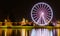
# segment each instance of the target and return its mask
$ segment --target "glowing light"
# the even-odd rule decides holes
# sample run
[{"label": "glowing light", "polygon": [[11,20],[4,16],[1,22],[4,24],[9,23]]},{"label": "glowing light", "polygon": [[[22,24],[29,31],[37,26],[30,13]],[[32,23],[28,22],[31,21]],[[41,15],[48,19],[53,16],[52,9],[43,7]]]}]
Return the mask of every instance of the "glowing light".
[{"label": "glowing light", "polygon": [[28,23],[28,20],[26,20],[26,23]]},{"label": "glowing light", "polygon": [[6,22],[7,22],[6,18],[5,21]]},{"label": "glowing light", "polygon": [[[57,36],[60,36],[60,29],[56,29],[57,31]],[[58,22],[56,26],[59,27],[60,27],[60,22]],[[58,23],[59,23],[59,24],[58,25]]]},{"label": "glowing light", "polygon": [[23,36],[25,36],[25,29],[22,29],[22,33],[21,31],[22,35]]},{"label": "glowing light", "polygon": [[12,22],[10,20],[6,19],[5,20],[5,26],[12,26]]},{"label": "glowing light", "polygon": [[44,16],[44,12],[41,11],[41,16]]},{"label": "glowing light", "polygon": [[47,29],[36,29],[38,30],[33,29],[31,35],[32,36],[53,36],[53,35],[52,31],[50,31]]},{"label": "glowing light", "polygon": [[26,23],[26,21],[24,17],[21,23],[21,25],[25,25]]},{"label": "glowing light", "polygon": [[5,36],[7,36],[7,30],[5,30]]}]

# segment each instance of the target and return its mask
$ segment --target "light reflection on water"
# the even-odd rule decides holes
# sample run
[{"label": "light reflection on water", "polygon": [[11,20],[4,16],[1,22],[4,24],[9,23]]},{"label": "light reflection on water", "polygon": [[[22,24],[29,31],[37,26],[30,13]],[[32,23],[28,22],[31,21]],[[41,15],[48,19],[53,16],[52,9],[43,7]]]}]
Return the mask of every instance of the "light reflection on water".
[{"label": "light reflection on water", "polygon": [[[48,30],[48,29],[32,29],[32,31],[31,30],[27,31],[27,36],[54,36],[54,33],[57,33],[54,31],[55,29],[54,30]],[[22,36],[23,33],[22,32],[21,29],[19,30],[16,29],[17,30],[7,29],[6,36]],[[0,29],[0,36],[5,36],[5,30]],[[26,30],[24,34],[26,34]],[[30,33],[29,32],[30,31]],[[29,34],[29,35],[28,35]],[[26,36],[26,35],[25,35]]]},{"label": "light reflection on water", "polygon": [[53,36],[54,34],[52,30],[44,29],[32,29],[31,36]]}]

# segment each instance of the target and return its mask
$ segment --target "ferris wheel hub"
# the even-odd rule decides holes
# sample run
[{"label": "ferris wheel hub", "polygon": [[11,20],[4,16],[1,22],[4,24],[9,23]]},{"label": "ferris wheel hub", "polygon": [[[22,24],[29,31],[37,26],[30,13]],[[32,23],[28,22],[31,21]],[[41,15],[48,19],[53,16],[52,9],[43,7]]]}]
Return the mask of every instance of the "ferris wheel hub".
[{"label": "ferris wheel hub", "polygon": [[41,16],[44,16],[44,12],[41,11]]}]

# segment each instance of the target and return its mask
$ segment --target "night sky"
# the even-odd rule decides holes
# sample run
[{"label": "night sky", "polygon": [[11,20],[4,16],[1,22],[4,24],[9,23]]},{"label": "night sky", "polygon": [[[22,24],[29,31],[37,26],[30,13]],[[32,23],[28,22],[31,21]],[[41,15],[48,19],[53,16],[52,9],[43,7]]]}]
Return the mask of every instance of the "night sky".
[{"label": "night sky", "polygon": [[23,19],[21,18],[25,18],[30,20],[29,21],[31,20],[31,15],[30,17],[31,10],[34,4],[38,3],[39,2],[45,2],[49,4],[52,8],[53,10],[54,16],[58,21],[60,18],[60,1],[58,0],[5,0],[3,1],[4,0],[0,1],[0,21],[3,21],[8,15],[9,17],[12,21],[19,21]]}]

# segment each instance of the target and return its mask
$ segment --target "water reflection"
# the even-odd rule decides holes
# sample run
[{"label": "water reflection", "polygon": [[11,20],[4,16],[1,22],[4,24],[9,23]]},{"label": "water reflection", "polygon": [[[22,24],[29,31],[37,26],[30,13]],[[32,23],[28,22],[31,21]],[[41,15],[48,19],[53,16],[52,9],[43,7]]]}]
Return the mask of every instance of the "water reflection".
[{"label": "water reflection", "polygon": [[55,30],[51,30],[45,29],[32,29],[31,36],[55,36],[54,33],[55,35]]}]

